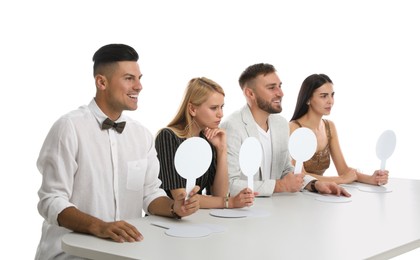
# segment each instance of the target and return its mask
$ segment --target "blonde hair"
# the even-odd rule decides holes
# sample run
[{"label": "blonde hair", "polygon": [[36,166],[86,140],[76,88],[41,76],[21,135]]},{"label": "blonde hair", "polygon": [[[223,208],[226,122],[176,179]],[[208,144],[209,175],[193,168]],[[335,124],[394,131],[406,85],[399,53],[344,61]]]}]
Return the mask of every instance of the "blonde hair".
[{"label": "blonde hair", "polygon": [[185,91],[184,96],[177,113],[167,127],[174,131],[177,136],[181,138],[189,138],[192,134],[192,130],[190,126],[194,123],[194,119],[190,114],[188,109],[188,105],[191,104],[197,106],[199,106],[205,102],[206,102],[209,97],[211,93],[217,92],[225,96],[225,94],[221,86],[215,82],[209,79],[204,77],[194,78],[190,80]]}]

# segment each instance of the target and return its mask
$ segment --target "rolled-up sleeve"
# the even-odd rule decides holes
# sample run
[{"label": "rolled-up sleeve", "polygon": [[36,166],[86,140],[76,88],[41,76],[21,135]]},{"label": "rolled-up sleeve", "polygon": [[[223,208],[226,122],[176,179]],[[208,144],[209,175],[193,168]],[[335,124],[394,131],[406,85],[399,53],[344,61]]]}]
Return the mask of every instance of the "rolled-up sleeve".
[{"label": "rolled-up sleeve", "polygon": [[161,180],[158,178],[160,167],[158,158],[153,139],[153,137],[149,137],[152,139],[150,143],[151,144],[148,148],[149,150],[147,158],[148,158],[148,165],[146,174],[145,179],[144,188],[144,192],[143,209],[148,215],[148,208],[151,202],[155,199],[159,197],[166,196],[166,194],[164,190],[160,188],[161,184]]},{"label": "rolled-up sleeve", "polygon": [[48,223],[58,225],[57,217],[61,211],[68,207],[76,206],[69,202],[72,192],[72,188],[74,179],[73,177],[77,169],[77,164],[74,155],[77,150],[77,144],[71,136],[74,136],[74,128],[70,121],[63,118],[57,121],[53,126],[47,136],[41,150],[37,162],[38,171],[43,175],[41,187],[38,192],[39,199],[38,208],[40,215],[44,217]]}]

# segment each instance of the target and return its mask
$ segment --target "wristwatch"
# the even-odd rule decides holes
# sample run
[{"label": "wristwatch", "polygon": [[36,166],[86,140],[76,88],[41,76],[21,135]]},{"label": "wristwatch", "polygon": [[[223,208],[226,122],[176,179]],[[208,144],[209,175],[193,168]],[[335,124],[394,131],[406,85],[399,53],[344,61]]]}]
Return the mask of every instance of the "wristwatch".
[{"label": "wristwatch", "polygon": [[317,191],[315,184],[318,180],[314,180],[310,181],[310,187],[312,192],[314,192],[318,193],[318,189]]}]

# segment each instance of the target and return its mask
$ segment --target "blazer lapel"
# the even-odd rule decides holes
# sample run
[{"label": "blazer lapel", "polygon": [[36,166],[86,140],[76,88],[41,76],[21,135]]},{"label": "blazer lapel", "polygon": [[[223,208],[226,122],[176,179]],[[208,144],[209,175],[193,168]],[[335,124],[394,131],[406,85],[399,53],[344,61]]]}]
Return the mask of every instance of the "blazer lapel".
[{"label": "blazer lapel", "polygon": [[259,140],[258,130],[256,126],[255,120],[254,120],[251,112],[247,104],[242,110],[241,112],[242,118],[248,137],[252,136],[253,137],[257,138]]}]

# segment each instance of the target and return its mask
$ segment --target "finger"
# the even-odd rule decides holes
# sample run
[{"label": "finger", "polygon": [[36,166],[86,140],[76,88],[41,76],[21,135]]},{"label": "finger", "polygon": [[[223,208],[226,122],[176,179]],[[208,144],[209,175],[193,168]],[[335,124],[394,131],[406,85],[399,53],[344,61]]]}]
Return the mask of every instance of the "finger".
[{"label": "finger", "polygon": [[377,176],[382,176],[386,173],[384,172],[380,170],[381,171],[378,171],[376,172]]},{"label": "finger", "polygon": [[198,192],[200,189],[200,188],[197,184],[189,194],[189,197],[191,197],[198,193]]},{"label": "finger", "polygon": [[[111,229],[108,231],[110,232],[109,237],[115,241],[118,242],[122,243],[128,241],[130,241],[130,239],[126,232],[123,228],[124,226],[121,225],[121,223],[117,223],[112,224]],[[131,237],[132,241],[134,240]]]},{"label": "finger", "polygon": [[379,186],[384,185],[388,182],[388,177],[386,176],[382,176],[382,177],[377,179],[377,182]]},{"label": "finger", "polygon": [[253,198],[247,198],[245,201],[245,203],[249,204],[250,202],[252,204],[254,200]]},{"label": "finger", "polygon": [[[331,194],[332,192],[330,188],[325,186],[323,190],[322,188],[322,192],[326,194]],[[318,187],[317,189],[319,190]]]},{"label": "finger", "polygon": [[122,241],[129,242],[133,242],[136,240],[130,236],[124,229],[120,229],[118,232],[118,235],[124,240]]},{"label": "finger", "polygon": [[193,205],[198,204],[199,200],[200,199],[196,196],[192,196],[194,197],[191,197],[187,200],[185,202],[183,206],[189,208]]},{"label": "finger", "polygon": [[192,197],[186,201],[185,202],[183,206],[184,209],[187,210],[191,209],[192,208],[199,208],[200,203],[198,202],[200,201],[198,196],[194,196]]},{"label": "finger", "polygon": [[207,139],[210,140],[214,137],[213,136],[211,132],[208,132],[205,134]]},{"label": "finger", "polygon": [[117,231],[111,231],[110,234],[109,233],[107,237],[109,237],[111,239],[116,242],[123,243],[124,241],[124,239],[119,235]]},{"label": "finger", "polygon": [[200,203],[196,202],[191,204],[185,205],[181,208],[182,211],[186,213],[193,212],[197,211],[199,208],[199,204]]},{"label": "finger", "polygon": [[133,242],[142,240],[142,236],[138,230],[137,229],[137,228],[127,222],[123,221],[119,221],[114,223],[114,227],[112,231],[116,236],[119,236],[119,240],[122,242],[126,241],[129,242]]},{"label": "finger", "polygon": [[207,134],[206,132],[206,136],[208,139],[212,139],[217,133],[217,129],[208,129]]},{"label": "finger", "polygon": [[350,197],[351,195],[346,189],[342,189],[342,194],[346,197]]},{"label": "finger", "polygon": [[126,223],[126,227],[125,231],[126,231],[128,235],[135,239],[137,241],[141,241],[143,238],[142,234],[140,233],[136,227],[128,223]]},{"label": "finger", "polygon": [[336,195],[339,196],[340,196],[344,193],[342,193],[342,189],[338,187],[336,191]]},{"label": "finger", "polygon": [[251,189],[247,188],[245,188],[240,192],[244,194],[251,193],[252,192]]},{"label": "finger", "polygon": [[197,206],[193,204],[188,204],[190,205],[185,205],[181,207],[181,210],[185,213],[186,213],[195,209],[196,207],[197,209]]},{"label": "finger", "polygon": [[378,182],[378,186],[381,186],[387,184],[387,180],[379,180]]}]

